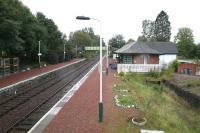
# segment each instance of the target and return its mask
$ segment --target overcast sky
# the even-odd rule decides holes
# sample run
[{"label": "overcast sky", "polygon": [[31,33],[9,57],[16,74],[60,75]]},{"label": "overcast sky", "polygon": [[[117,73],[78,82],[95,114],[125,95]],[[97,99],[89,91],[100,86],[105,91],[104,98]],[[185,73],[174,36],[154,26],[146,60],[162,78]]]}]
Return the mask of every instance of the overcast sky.
[{"label": "overcast sky", "polygon": [[126,41],[130,38],[137,40],[138,35],[141,35],[142,29],[142,21],[146,19],[155,20],[160,11],[162,10],[166,11],[169,16],[169,20],[171,23],[172,30],[171,41],[173,41],[174,37],[177,33],[180,27],[188,27],[192,29],[194,37],[196,43],[200,42],[200,0],[21,0],[25,5],[29,7],[31,11],[35,14],[37,12],[42,12],[49,18],[53,19],[58,26],[61,31],[67,35],[72,31],[78,30],[87,27],[92,27],[97,35],[99,32],[99,23],[96,21],[81,21],[75,20],[75,16],[82,15],[87,16],[95,18],[100,19],[102,23],[102,36],[107,42],[114,34],[122,34],[125,38]]}]

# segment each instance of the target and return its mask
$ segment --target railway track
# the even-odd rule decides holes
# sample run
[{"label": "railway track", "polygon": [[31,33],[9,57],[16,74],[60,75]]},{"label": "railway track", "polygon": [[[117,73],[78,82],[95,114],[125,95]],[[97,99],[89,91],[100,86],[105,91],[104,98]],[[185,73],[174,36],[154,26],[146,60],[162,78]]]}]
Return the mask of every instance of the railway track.
[{"label": "railway track", "polygon": [[98,61],[98,56],[93,59],[88,60],[66,67],[61,70],[53,72],[47,75],[40,77],[32,82],[26,83],[17,87],[10,92],[1,94],[0,97],[1,101],[0,102],[0,133],[13,132],[27,132],[45,113],[63,96],[63,92],[67,92],[80,78],[84,76],[84,74]]}]

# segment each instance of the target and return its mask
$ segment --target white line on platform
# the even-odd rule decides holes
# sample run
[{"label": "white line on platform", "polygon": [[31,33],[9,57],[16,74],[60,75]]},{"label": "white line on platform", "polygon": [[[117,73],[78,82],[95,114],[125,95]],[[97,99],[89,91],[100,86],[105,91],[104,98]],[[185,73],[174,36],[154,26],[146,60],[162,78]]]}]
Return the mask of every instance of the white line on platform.
[{"label": "white line on platform", "polygon": [[[99,63],[98,61],[98,63],[94,65],[92,69],[80,80],[62,97],[47,113],[27,132],[30,133],[34,133],[38,132],[36,133],[43,132],[41,131],[45,129],[41,129],[39,132],[37,129],[42,122],[43,120],[47,119],[48,115],[51,115],[52,117],[52,114],[55,115],[60,111],[62,107],[58,107],[60,108],[56,111],[55,111],[56,109],[54,108],[58,108],[57,106],[61,103],[67,103],[70,99],[80,87],[90,75],[92,73]],[[45,123],[45,125],[48,125],[48,123]]]},{"label": "white line on platform", "polygon": [[74,62],[70,64],[68,64],[64,66],[57,68],[47,72],[45,72],[36,76],[34,76],[25,80],[21,81],[18,82],[8,86],[1,88],[0,87],[0,92],[3,91],[5,91],[15,86],[28,81],[35,79],[39,77],[50,73],[64,68],[68,66],[72,65],[85,60],[86,59],[81,59],[81,60]]}]

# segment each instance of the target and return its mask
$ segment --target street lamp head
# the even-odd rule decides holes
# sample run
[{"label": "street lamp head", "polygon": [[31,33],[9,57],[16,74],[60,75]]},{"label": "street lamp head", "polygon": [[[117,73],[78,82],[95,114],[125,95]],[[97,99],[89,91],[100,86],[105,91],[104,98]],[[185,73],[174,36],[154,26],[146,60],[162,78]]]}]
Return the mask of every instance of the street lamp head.
[{"label": "street lamp head", "polygon": [[77,16],[76,19],[79,20],[90,20],[90,17],[81,16]]}]

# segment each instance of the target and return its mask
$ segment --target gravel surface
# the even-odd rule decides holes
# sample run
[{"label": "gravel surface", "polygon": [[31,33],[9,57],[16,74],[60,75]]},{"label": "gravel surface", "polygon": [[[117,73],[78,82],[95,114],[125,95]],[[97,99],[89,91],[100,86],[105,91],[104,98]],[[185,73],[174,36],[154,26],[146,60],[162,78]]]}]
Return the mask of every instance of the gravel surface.
[{"label": "gravel surface", "polygon": [[170,81],[175,83],[180,86],[184,86],[186,83],[186,81],[191,80],[200,80],[200,76],[193,76],[181,74],[173,74],[172,80],[171,78]]},{"label": "gravel surface", "polygon": [[65,62],[53,65],[50,65],[46,67],[38,68],[23,72],[22,72],[15,74],[9,76],[4,78],[0,79],[0,89],[9,85],[16,83],[20,81],[22,81],[35,76],[41,74],[52,70],[63,66],[77,61],[81,59],[75,58],[77,59],[73,59],[67,62]]}]

